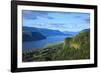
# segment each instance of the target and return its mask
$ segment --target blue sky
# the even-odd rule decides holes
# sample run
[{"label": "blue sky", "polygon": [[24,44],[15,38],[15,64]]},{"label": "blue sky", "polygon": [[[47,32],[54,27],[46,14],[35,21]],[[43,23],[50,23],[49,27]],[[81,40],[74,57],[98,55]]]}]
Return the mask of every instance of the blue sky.
[{"label": "blue sky", "polygon": [[81,31],[81,30],[90,28],[90,15],[89,13],[85,13],[71,12],[55,12],[51,11],[53,12],[49,11],[35,11],[31,10],[33,11],[29,10],[23,10],[22,12],[23,26],[34,27],[40,28],[44,28],[56,30],[65,31],[75,31],[73,32]]}]

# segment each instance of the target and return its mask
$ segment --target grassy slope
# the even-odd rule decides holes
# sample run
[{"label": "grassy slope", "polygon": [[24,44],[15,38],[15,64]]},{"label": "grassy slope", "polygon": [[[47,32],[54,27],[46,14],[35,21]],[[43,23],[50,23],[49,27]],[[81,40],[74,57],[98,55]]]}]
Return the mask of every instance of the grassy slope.
[{"label": "grassy slope", "polygon": [[63,49],[60,49],[59,53],[56,55],[54,59],[59,60],[64,60],[65,59],[70,60],[83,59],[89,59],[90,57],[90,41],[89,36],[90,38],[89,32],[84,32],[79,34],[73,38],[66,38],[65,40]]},{"label": "grassy slope", "polygon": [[82,32],[80,33],[74,37],[72,38],[66,38],[64,42],[62,43],[57,44],[55,45],[51,45],[46,48],[42,49],[34,50],[36,51],[26,52],[28,53],[24,52],[23,55],[23,60],[24,62],[35,61],[45,61],[60,60],[70,60],[85,59],[89,59],[90,57],[90,36],[89,32]]}]

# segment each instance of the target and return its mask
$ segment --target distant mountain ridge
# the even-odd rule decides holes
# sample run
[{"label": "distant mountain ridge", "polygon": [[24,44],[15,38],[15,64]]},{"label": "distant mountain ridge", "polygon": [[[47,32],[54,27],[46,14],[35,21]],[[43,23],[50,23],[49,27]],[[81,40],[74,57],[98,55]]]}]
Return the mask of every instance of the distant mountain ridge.
[{"label": "distant mountain ridge", "polygon": [[80,32],[89,32],[91,30],[89,29],[85,29]]},{"label": "distant mountain ridge", "polygon": [[23,31],[23,32],[23,36],[22,34],[23,38],[23,42],[26,41],[35,41],[45,39],[47,38],[40,33],[38,32],[25,31]]},{"label": "distant mountain ridge", "polygon": [[[26,27],[24,26],[22,30],[23,30],[23,41],[36,41],[40,40],[45,39],[48,37],[53,36],[74,36],[79,33],[79,32],[75,32],[65,31],[61,32],[63,31],[49,29],[43,28],[30,27]],[[89,30],[91,29],[85,29],[81,31],[80,32],[91,31]]]},{"label": "distant mountain ridge", "polygon": [[79,33],[80,32],[75,32],[67,31],[63,31],[64,34],[75,35]]},{"label": "distant mountain ridge", "polygon": [[23,27],[23,31],[29,31],[34,32],[38,32],[45,36],[45,37],[58,35],[66,35],[64,33],[58,30],[54,30],[42,28],[29,27]]}]

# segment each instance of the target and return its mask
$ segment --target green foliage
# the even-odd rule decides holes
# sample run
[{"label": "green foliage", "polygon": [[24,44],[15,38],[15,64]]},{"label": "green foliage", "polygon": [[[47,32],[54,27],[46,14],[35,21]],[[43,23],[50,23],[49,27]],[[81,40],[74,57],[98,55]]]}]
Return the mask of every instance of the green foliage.
[{"label": "green foliage", "polygon": [[26,52],[23,53],[23,62],[38,61],[47,61],[62,60],[74,60],[85,59],[89,59],[90,57],[90,32],[82,32],[77,35],[71,38],[67,38],[63,41],[65,42],[55,44],[51,45],[53,44],[48,45],[46,48],[42,49],[37,49],[32,51]]}]

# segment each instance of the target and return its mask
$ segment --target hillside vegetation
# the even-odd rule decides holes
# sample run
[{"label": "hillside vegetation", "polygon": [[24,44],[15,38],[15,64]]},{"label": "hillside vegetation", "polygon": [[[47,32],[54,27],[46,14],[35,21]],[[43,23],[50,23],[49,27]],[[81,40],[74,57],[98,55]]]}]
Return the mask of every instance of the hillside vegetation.
[{"label": "hillside vegetation", "polygon": [[39,61],[47,61],[62,60],[74,60],[85,59],[89,59],[90,57],[90,31],[85,31],[83,32],[83,31],[81,32],[75,36],[70,38],[66,38],[64,41],[64,42],[59,43],[51,45],[49,45],[45,48],[41,49],[32,50],[28,52],[23,52],[23,62]]}]

